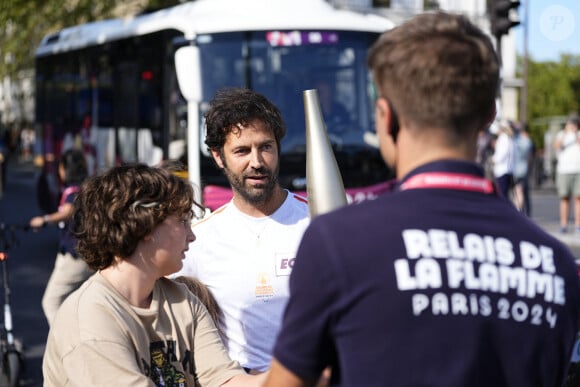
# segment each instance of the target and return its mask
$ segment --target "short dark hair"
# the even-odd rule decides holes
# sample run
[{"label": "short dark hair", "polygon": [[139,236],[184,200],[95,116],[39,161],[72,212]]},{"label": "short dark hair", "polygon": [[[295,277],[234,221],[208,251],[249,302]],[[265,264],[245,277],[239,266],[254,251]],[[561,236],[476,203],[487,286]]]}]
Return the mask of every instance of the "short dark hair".
[{"label": "short dark hair", "polygon": [[279,109],[263,95],[249,89],[239,88],[226,88],[218,90],[213,99],[211,100],[209,109],[204,116],[206,124],[206,138],[205,143],[209,150],[221,151],[225,143],[227,135],[231,132],[236,129],[238,124],[246,127],[252,120],[260,120],[273,132],[279,149],[281,140],[286,135],[286,127]]},{"label": "short dark hair", "polygon": [[380,96],[390,101],[398,115],[408,122],[420,126],[431,126],[447,129],[452,139],[461,138],[466,130],[479,130],[493,118],[499,79],[499,62],[490,38],[464,16],[441,12],[421,14],[385,33],[376,41],[369,51],[367,63],[372,72]]},{"label": "short dark hair", "polygon": [[74,203],[73,221],[72,231],[78,241],[77,249],[79,254],[93,270],[104,269],[112,264],[115,257],[126,258],[134,252],[139,242],[159,224],[170,215],[193,214],[193,205],[199,206],[194,200],[193,188],[190,183],[166,170],[141,164],[129,164],[121,166],[114,167],[103,173],[89,178],[82,183]]},{"label": "short dark hair", "polygon": [[64,179],[63,183],[66,185],[79,185],[88,175],[88,170],[85,157],[82,151],[77,149],[68,149],[61,155],[60,162],[64,170]]}]

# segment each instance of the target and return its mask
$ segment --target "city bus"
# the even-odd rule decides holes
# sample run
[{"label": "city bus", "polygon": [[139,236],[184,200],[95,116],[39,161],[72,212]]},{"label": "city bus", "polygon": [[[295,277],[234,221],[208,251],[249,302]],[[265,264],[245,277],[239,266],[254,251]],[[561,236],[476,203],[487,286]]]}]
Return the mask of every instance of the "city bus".
[{"label": "city bus", "polygon": [[[375,197],[386,189],[392,173],[382,161],[374,133],[374,96],[370,74],[366,66],[366,51],[381,33],[393,27],[393,23],[381,16],[339,9],[322,0],[199,0],[126,18],[103,20],[65,28],[43,38],[35,53],[35,122],[41,134],[43,163],[38,186],[40,207],[46,210],[53,208],[59,194],[58,157],[65,148],[76,146],[84,150],[91,174],[125,162],[138,162],[155,165],[166,159],[181,159],[188,168],[188,176],[198,189],[198,197],[211,211],[231,199],[232,193],[225,177],[216,166],[205,146],[203,115],[216,91],[225,87],[250,88],[266,96],[280,108],[288,130],[281,146],[280,183],[290,191],[306,193],[304,90],[317,89],[328,135],[338,164],[349,202],[356,202]],[[326,98],[341,109],[341,113],[325,112]]]}]

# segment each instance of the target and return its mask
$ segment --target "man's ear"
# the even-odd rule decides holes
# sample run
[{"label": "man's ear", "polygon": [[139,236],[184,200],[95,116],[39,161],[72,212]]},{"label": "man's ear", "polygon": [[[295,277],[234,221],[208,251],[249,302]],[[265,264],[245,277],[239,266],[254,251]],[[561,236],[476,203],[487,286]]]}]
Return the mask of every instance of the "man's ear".
[{"label": "man's ear", "polygon": [[224,167],[223,162],[221,158],[220,152],[212,149],[211,152],[213,158],[216,163],[220,169],[223,169]]},{"label": "man's ear", "polygon": [[386,98],[379,98],[376,102],[379,113],[383,127],[377,129],[382,130],[386,130],[386,134],[390,136],[396,143],[396,137],[398,133],[399,127],[398,119],[391,105]]},{"label": "man's ear", "polygon": [[488,116],[485,124],[483,128],[481,129],[485,129],[491,126],[495,119],[497,114],[497,108],[496,104],[494,104]]},{"label": "man's ear", "polygon": [[380,98],[376,100],[376,108],[378,112],[377,122],[381,123],[377,129],[381,131],[385,130],[387,134],[391,135],[389,134],[390,127],[389,122],[387,122],[388,116],[389,107],[387,102],[384,98]]}]

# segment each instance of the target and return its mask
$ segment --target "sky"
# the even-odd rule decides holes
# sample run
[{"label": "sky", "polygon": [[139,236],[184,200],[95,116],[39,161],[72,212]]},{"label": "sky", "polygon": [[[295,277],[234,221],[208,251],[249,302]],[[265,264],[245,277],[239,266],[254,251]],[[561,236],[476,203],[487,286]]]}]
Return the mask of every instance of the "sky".
[{"label": "sky", "polygon": [[576,55],[580,55],[580,0],[522,0],[518,11],[522,25],[515,27],[516,48],[519,54],[523,54],[525,31],[524,23],[526,18],[526,1],[528,4],[527,8],[528,30],[528,56],[537,62],[550,61],[559,61],[560,54],[564,53]]}]

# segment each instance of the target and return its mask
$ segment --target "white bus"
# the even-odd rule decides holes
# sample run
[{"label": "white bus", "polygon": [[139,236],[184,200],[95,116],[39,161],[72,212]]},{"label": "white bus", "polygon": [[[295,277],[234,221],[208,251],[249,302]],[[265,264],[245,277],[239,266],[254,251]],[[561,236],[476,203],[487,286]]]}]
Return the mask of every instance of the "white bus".
[{"label": "white bus", "polygon": [[[36,122],[42,133],[43,173],[38,185],[42,209],[51,209],[58,196],[57,164],[61,151],[76,144],[85,150],[91,171],[97,171],[125,162],[141,162],[154,165],[164,159],[180,159],[188,165],[190,179],[201,188],[204,205],[213,210],[232,197],[227,180],[215,166],[204,144],[203,115],[218,88],[233,86],[250,88],[266,96],[280,108],[288,128],[287,134],[282,142],[280,183],[293,192],[305,192],[305,122],[302,91],[318,88],[324,118],[349,199],[354,202],[373,197],[384,190],[391,173],[384,164],[370,134],[374,132],[374,100],[369,73],[365,63],[368,46],[383,32],[393,26],[390,21],[377,15],[340,10],[321,0],[200,0],[128,18],[99,21],[70,27],[44,37],[36,51]],[[341,111],[329,113],[324,110],[326,94]]]}]

